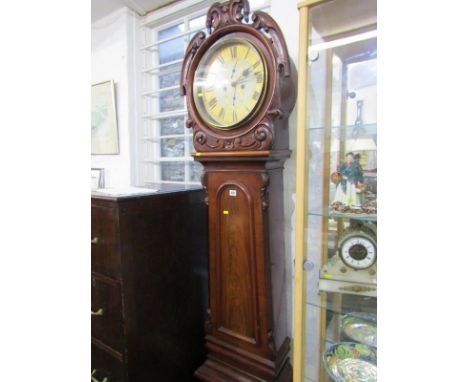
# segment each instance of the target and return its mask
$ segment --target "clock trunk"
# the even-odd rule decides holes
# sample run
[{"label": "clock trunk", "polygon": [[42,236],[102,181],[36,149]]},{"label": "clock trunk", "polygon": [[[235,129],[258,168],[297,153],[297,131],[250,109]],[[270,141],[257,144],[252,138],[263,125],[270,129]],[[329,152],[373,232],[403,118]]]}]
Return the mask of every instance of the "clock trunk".
[{"label": "clock trunk", "polygon": [[215,160],[204,162],[204,185],[208,191],[208,199],[210,243],[210,310],[206,328],[209,359],[195,374],[203,381],[230,381],[234,375],[243,377],[245,381],[290,381],[291,369],[288,363],[290,340],[287,336],[286,299],[286,279],[283,226],[284,222],[283,207],[283,161],[250,161]]}]

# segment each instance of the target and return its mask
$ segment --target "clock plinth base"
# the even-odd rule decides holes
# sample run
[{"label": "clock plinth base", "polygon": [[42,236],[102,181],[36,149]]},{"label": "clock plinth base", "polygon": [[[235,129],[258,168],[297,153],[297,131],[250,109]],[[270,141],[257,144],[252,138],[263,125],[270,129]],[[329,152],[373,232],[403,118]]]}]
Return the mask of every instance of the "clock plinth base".
[{"label": "clock plinth base", "polygon": [[196,370],[195,375],[200,381],[209,382],[240,382],[238,381],[247,382],[292,382],[292,368],[288,361],[285,365],[277,377],[267,378],[258,377],[243,371],[218,360],[209,358],[203,365]]},{"label": "clock plinth base", "polygon": [[195,376],[202,381],[209,382],[229,382],[233,381],[252,382],[292,382],[292,369],[289,360],[290,339],[286,338],[277,352],[273,360],[251,352],[236,347],[211,335],[207,335],[207,347],[209,351],[208,358],[204,364],[196,370]]}]

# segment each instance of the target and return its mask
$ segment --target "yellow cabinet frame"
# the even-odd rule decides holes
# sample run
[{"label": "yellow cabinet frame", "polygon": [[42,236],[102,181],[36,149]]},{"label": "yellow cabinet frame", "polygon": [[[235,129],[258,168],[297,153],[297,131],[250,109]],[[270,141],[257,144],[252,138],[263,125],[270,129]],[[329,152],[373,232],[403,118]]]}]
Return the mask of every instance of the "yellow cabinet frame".
[{"label": "yellow cabinet frame", "polygon": [[298,3],[298,7],[300,14],[298,80],[297,126],[296,165],[297,166],[296,179],[296,221],[295,244],[295,271],[294,314],[293,373],[293,382],[304,382],[304,366],[305,356],[304,341],[305,321],[304,296],[306,296],[303,263],[307,253],[307,238],[308,204],[308,146],[307,99],[308,93],[307,88],[309,83],[308,62],[309,30],[309,19],[311,7],[331,0],[309,0]]}]

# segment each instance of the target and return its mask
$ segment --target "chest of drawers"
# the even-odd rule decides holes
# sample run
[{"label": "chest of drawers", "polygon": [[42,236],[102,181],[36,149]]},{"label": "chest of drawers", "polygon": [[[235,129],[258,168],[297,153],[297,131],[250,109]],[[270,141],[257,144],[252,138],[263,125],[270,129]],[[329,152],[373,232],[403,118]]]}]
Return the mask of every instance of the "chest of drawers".
[{"label": "chest of drawers", "polygon": [[155,381],[174,382],[193,381],[193,373],[206,356],[204,346],[204,326],[208,301],[207,214],[203,189],[161,185],[159,192],[150,195],[110,197],[93,194],[91,200],[91,291],[91,310],[92,382],[140,382]]}]

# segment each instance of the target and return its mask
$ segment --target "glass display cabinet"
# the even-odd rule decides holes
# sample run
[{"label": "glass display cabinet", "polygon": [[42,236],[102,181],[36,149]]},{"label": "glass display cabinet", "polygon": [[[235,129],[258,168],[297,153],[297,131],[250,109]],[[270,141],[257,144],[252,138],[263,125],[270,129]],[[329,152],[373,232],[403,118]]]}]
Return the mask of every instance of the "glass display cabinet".
[{"label": "glass display cabinet", "polygon": [[310,0],[299,4],[300,20],[300,45],[298,91],[297,178],[294,339],[294,382],[312,381],[317,382],[369,382],[377,380],[377,128],[376,110],[377,36],[376,0]]}]

